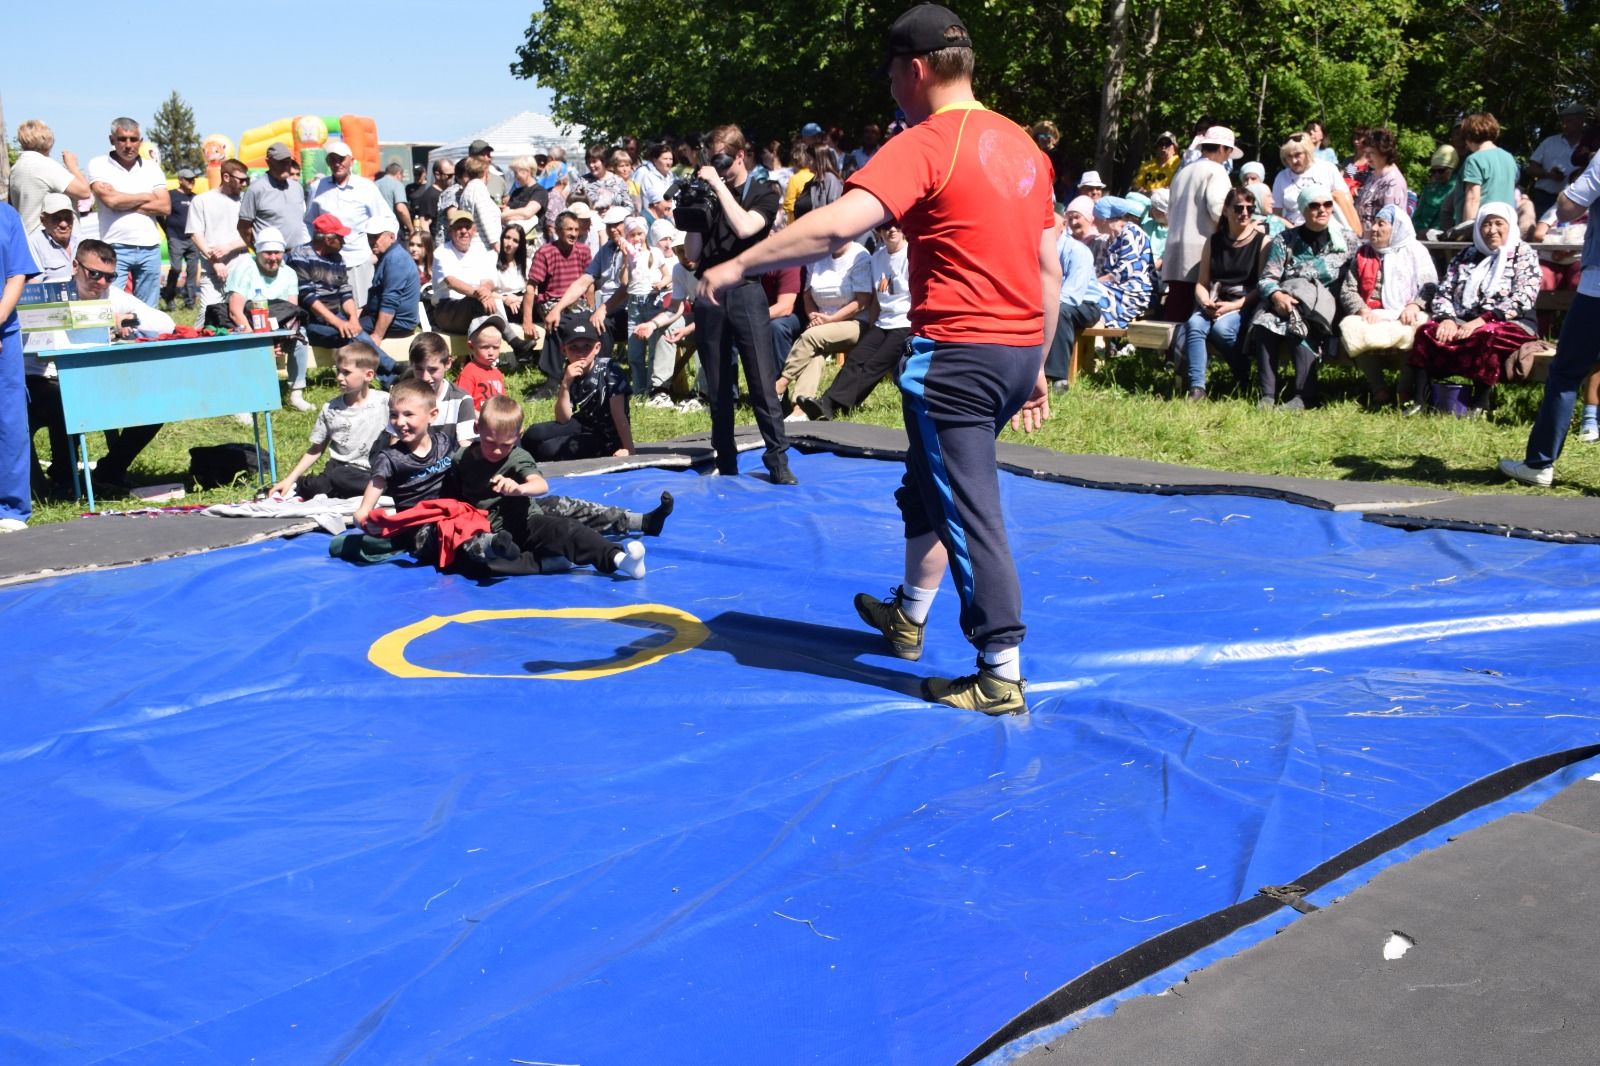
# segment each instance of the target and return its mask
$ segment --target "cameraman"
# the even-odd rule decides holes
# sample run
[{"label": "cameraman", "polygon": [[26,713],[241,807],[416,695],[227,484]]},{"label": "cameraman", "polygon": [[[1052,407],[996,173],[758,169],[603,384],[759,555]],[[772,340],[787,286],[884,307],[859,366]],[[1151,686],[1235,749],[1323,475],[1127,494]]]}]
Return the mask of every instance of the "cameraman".
[{"label": "cameraman", "polygon": [[[774,484],[797,485],[785,455],[788,446],[775,387],[777,371],[772,345],[767,298],[757,276],[747,276],[722,293],[718,302],[695,300],[693,309],[697,347],[710,395],[713,444],[718,472],[730,476],[738,473],[734,428],[738,378],[735,350],[741,355],[750,400],[765,446],[763,460]],[[708,137],[710,165],[702,165],[696,174],[716,192],[708,233],[688,232],[685,251],[698,276],[764,240],[780,207],[780,191],[774,183],[756,180],[747,167],[745,139],[736,124],[715,128]]]}]

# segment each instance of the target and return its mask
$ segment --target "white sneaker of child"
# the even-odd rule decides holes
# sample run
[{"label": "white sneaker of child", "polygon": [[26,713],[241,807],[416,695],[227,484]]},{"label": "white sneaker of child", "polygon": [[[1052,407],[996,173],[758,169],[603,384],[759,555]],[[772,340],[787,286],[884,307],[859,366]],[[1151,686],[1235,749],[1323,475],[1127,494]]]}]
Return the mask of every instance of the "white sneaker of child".
[{"label": "white sneaker of child", "polygon": [[628,542],[622,551],[618,553],[616,575],[637,580],[643,578],[646,572],[644,559],[645,553],[645,546],[642,541],[634,540]]}]

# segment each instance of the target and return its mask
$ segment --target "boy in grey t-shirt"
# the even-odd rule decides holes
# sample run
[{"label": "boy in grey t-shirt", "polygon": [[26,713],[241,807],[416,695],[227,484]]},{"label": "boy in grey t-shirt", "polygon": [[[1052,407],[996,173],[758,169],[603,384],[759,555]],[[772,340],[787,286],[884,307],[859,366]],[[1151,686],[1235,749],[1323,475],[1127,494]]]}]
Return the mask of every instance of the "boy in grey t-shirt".
[{"label": "boy in grey t-shirt", "polygon": [[[282,497],[295,495],[308,499],[317,495],[345,498],[362,496],[371,477],[370,454],[388,426],[388,395],[370,388],[378,367],[377,353],[364,344],[350,344],[338,351],[335,376],[342,395],[322,406],[310,435],[310,446],[290,474],[271,488],[272,496]],[[322,475],[306,475],[326,449],[330,458]]]}]

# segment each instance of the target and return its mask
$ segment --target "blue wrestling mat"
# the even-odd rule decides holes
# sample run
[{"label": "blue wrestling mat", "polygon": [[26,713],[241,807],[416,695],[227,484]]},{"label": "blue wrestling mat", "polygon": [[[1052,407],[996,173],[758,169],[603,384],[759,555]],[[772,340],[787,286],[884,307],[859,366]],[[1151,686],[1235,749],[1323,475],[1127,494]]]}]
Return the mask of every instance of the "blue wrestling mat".
[{"label": "blue wrestling mat", "polygon": [[320,534],[0,590],[11,693],[0,729],[0,1063],[956,1063],[1060,986],[1145,943],[1284,884],[1504,768],[1600,742],[1593,688],[1600,624],[1600,547],[1397,529],[1265,499],[1108,493],[1004,475],[1003,489],[1024,589],[1031,716],[996,720],[925,704],[914,696],[922,675],[971,671],[949,586],[935,605],[922,664],[888,658],[850,609],[854,592],[887,593],[902,565],[892,462],[795,455],[801,487],[647,470],[557,482],[566,493],[644,509],[667,487],[679,504],[639,583],[580,572],[483,584],[402,564],[358,567],[329,558]]}]

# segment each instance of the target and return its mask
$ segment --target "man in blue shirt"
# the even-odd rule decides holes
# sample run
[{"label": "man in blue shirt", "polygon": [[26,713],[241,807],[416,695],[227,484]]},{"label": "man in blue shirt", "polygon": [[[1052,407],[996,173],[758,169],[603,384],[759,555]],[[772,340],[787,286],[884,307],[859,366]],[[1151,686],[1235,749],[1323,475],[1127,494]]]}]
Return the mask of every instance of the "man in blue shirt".
[{"label": "man in blue shirt", "polygon": [[1098,283],[1095,276],[1093,252],[1087,244],[1077,238],[1068,226],[1067,207],[1057,201],[1055,208],[1057,223],[1057,247],[1062,273],[1058,310],[1058,326],[1045,362],[1045,373],[1054,388],[1065,391],[1076,338],[1080,330],[1090,327],[1100,320],[1101,311],[1098,303]]},{"label": "man in blue shirt", "polygon": [[[398,225],[393,217],[380,216],[369,220],[366,226],[366,239],[376,258],[372,284],[359,320],[362,328],[379,347],[389,335],[407,336],[418,328],[418,308],[420,297],[420,276],[416,264],[398,238]],[[387,373],[392,366],[392,361],[384,356],[379,359]]]},{"label": "man in blue shirt", "polygon": [[0,534],[24,530],[31,515],[29,464],[30,437],[20,324],[15,310],[26,282],[37,273],[21,219],[9,203],[0,202]]}]

